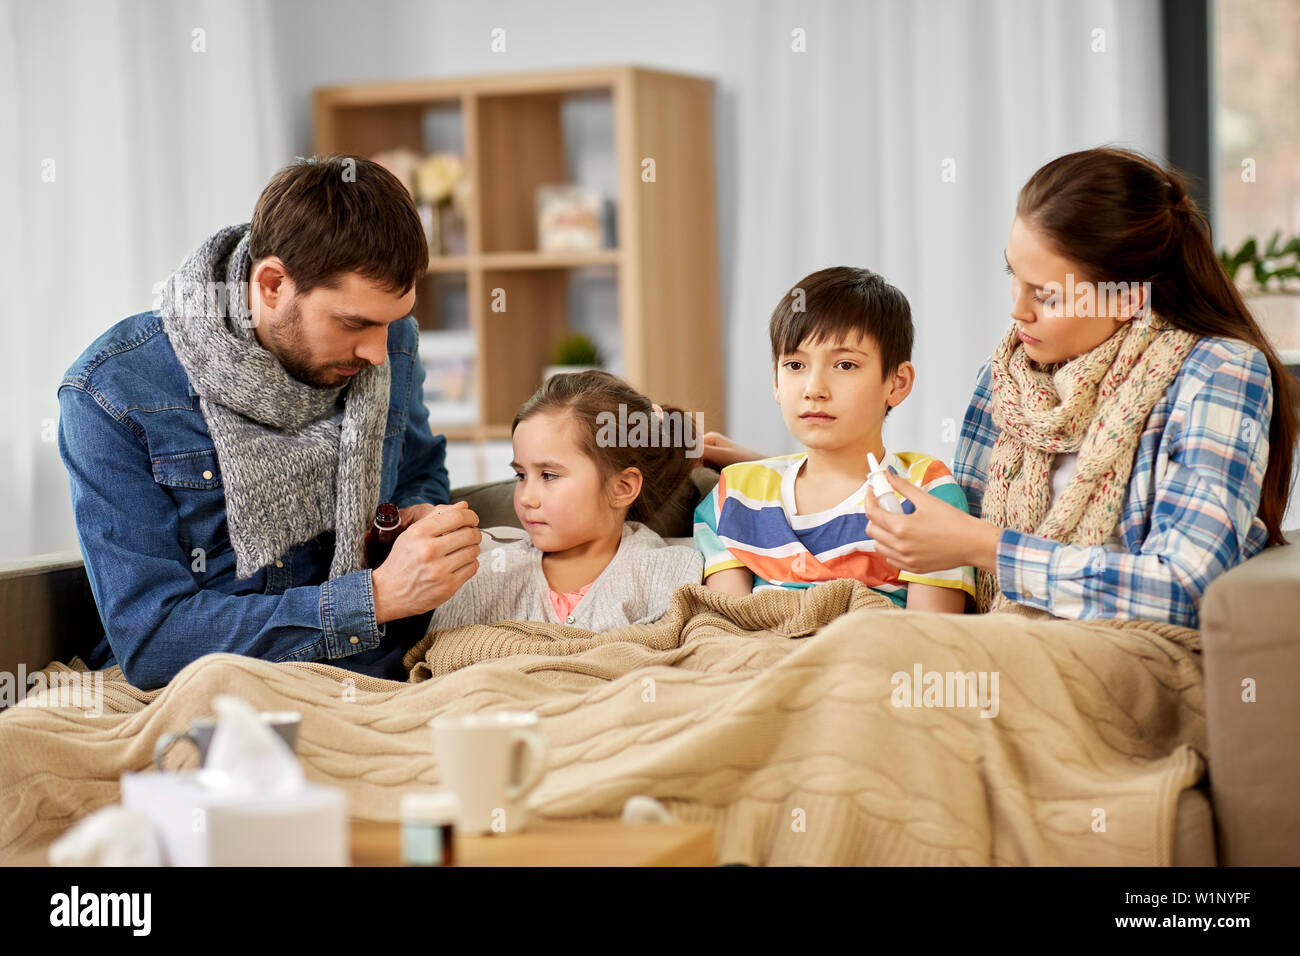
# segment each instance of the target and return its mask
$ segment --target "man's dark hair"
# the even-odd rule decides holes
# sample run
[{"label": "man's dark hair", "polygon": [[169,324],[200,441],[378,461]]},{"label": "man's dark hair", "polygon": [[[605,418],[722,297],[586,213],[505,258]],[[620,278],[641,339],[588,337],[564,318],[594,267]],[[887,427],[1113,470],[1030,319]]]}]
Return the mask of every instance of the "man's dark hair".
[{"label": "man's dark hair", "polygon": [[332,155],[298,160],[278,171],[261,193],[252,216],[249,252],[253,262],[272,255],[281,259],[299,294],[320,286],[334,288],[343,274],[356,272],[390,292],[404,296],[427,271],[429,257],[427,241],[410,192],[393,174],[375,162],[356,156]]},{"label": "man's dark hair", "polygon": [[856,332],[874,341],[880,353],[882,379],[887,378],[903,361],[910,361],[914,335],[909,303],[903,294],[877,274],[863,268],[842,266],[827,268],[808,275],[797,283],[783,297],[772,314],[769,327],[773,365],[777,365],[783,355],[793,352],[804,343],[838,339]]}]

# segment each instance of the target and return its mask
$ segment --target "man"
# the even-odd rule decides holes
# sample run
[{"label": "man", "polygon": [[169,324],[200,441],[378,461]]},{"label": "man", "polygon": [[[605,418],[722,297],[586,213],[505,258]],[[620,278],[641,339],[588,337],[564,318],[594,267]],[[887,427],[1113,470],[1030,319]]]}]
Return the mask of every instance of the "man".
[{"label": "man", "polygon": [[[251,224],[224,228],[197,248],[164,285],[156,309],[122,320],[94,341],[69,369],[59,387],[59,449],[69,475],[80,546],[106,633],[87,662],[96,669],[119,663],[127,680],[144,689],[160,686],[200,655],[228,651],[274,661],[322,661],[370,675],[404,679],[401,657],[422,633],[432,611],[477,570],[478,518],[462,502],[450,507],[444,437],[430,434],[413,309],[416,283],[427,270],[428,250],[418,215],[406,188],[382,167],[361,158],[336,157],[297,161],[276,174],[257,201]],[[364,536],[383,500],[399,506],[402,534],[378,569],[362,569]]]}]

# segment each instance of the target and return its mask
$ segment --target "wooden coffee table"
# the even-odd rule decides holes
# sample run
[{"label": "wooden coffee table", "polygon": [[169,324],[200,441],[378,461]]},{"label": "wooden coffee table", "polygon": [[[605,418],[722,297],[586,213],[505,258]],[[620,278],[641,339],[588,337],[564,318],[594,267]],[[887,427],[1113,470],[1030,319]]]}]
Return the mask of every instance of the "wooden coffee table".
[{"label": "wooden coffee table", "polygon": [[[713,828],[708,825],[658,824],[623,824],[616,821],[585,822],[534,822],[522,833],[479,836],[456,835],[456,866],[716,866]],[[352,866],[401,866],[399,823],[378,821],[350,820]],[[49,866],[47,846],[5,859],[5,866]]]},{"label": "wooden coffee table", "polygon": [[[473,836],[457,834],[455,838],[455,864],[464,866],[715,866],[716,858],[712,826],[692,824],[625,824],[615,821],[559,822],[532,822],[522,833]],[[401,866],[400,823],[351,820],[351,861],[353,866]]]}]

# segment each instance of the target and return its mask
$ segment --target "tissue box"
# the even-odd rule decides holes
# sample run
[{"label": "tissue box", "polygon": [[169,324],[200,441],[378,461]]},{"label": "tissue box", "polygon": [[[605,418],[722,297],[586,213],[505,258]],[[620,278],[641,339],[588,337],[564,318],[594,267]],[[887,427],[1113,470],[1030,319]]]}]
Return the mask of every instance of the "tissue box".
[{"label": "tissue box", "polygon": [[301,789],[287,796],[239,796],[204,788],[188,773],[143,772],[121,775],[122,805],[148,815],[160,840],[167,863],[177,866],[343,866],[349,863],[349,844],[345,794],[338,788],[305,783]]}]

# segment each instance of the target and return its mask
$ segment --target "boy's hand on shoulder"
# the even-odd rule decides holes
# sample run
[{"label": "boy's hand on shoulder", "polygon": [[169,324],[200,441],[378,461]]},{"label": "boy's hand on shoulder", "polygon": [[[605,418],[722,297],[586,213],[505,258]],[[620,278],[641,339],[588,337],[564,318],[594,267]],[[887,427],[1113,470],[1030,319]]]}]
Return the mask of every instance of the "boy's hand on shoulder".
[{"label": "boy's hand on shoulder", "polygon": [[900,570],[916,573],[925,573],[969,565],[992,571],[996,569],[996,550],[1001,531],[990,523],[974,517],[927,492],[890,471],[887,476],[893,489],[912,503],[915,509],[911,514],[892,514],[881,509],[870,492],[865,496],[864,509],[869,523],[867,531],[876,544],[877,552]]},{"label": "boy's hand on shoulder", "polygon": [[719,470],[728,465],[740,462],[760,460],[767,456],[739,445],[724,434],[716,432],[706,432],[702,437],[702,445],[701,452],[702,462]]}]

